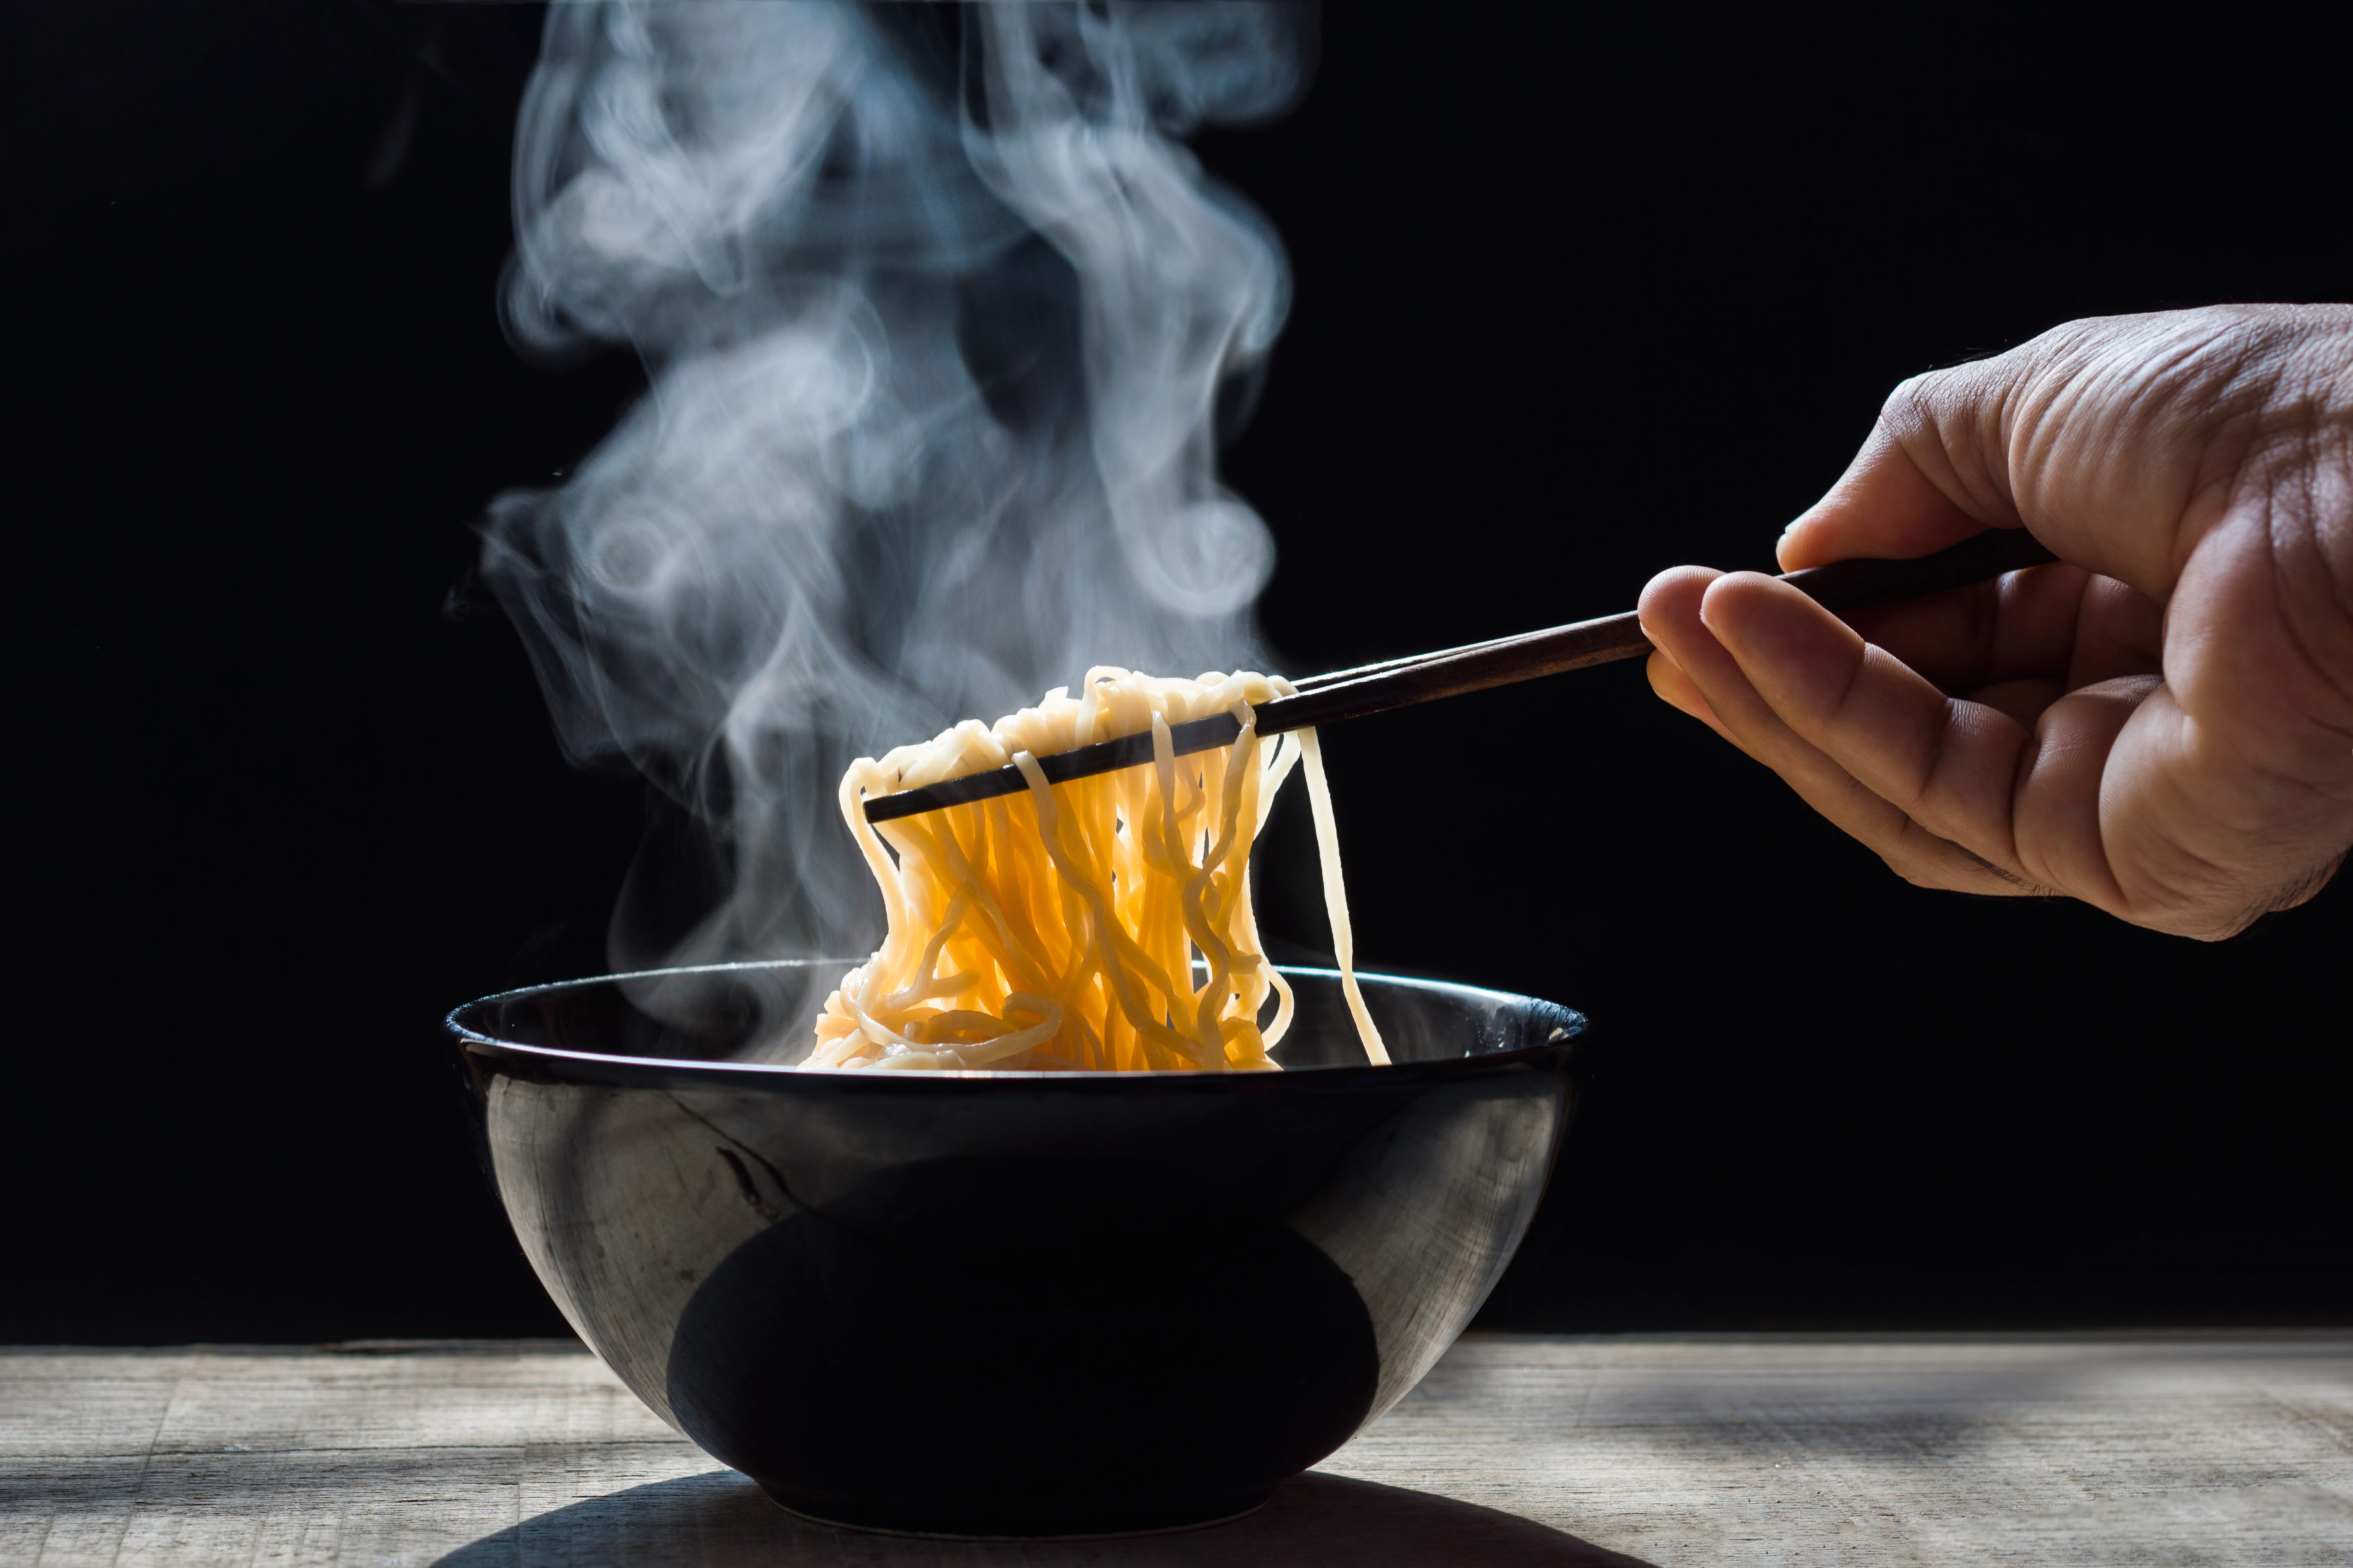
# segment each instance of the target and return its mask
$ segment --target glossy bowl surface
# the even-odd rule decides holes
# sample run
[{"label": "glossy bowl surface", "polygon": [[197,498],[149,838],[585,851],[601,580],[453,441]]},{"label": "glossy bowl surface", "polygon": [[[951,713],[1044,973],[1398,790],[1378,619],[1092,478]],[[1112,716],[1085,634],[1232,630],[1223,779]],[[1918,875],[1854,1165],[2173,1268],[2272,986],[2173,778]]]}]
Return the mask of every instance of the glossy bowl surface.
[{"label": "glossy bowl surface", "polygon": [[760,1010],[743,997],[835,984],[845,960],[665,971],[536,987],[459,1007],[448,1023],[470,1064],[499,1191],[530,1262],[575,1331],[655,1412],[795,1511],[866,1528],[983,1536],[1091,1535],[1176,1527],[1240,1513],[1341,1445],[1409,1389],[1459,1334],[1505,1268],[1542,1194],[1567,1114],[1569,1047],[1585,1020],[1555,1004],[1471,987],[1366,975],[1363,987],[1396,1063],[1365,1066],[1332,973],[1289,969],[1301,1007],[1275,1074],[808,1074],[735,1060]]}]

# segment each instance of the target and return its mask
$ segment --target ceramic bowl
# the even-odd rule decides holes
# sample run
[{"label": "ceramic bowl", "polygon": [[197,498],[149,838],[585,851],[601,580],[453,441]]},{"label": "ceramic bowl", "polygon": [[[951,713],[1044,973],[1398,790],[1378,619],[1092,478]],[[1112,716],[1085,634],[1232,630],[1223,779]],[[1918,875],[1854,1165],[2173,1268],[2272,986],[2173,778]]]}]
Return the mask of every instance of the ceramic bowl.
[{"label": "ceramic bowl", "polygon": [[581,1338],[661,1417],[797,1513],[864,1528],[972,1536],[1096,1535],[1180,1527],[1243,1512],[1347,1440],[1405,1394],[1452,1342],[1504,1269],[1541,1196],[1567,1119],[1576,1013],[1542,1000],[1422,980],[1363,977],[1394,1065],[1366,1066],[1333,973],[1289,969],[1301,1012],[1271,1073],[935,1075],[802,1071],[744,1061],[761,1024],[837,983],[846,960],[662,971],[534,987],[461,1006],[448,1020],[470,1071],[499,1192],[531,1264]]}]

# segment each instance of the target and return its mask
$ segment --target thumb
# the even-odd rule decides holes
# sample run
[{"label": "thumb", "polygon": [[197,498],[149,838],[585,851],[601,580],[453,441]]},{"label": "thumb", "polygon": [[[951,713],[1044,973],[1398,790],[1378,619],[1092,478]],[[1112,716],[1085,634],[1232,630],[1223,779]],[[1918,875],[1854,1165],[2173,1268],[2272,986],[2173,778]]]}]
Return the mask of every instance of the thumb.
[{"label": "thumb", "polygon": [[[1909,559],[1927,555],[1992,527],[2020,527],[2021,520],[2003,486],[1985,484],[1976,458],[1981,422],[1969,404],[1968,382],[1949,372],[1913,378],[1897,388],[1857,456],[1824,497],[1788,525],[1776,550],[1785,572],[1852,558]],[[1931,385],[1939,393],[1934,416],[1929,409]]]}]

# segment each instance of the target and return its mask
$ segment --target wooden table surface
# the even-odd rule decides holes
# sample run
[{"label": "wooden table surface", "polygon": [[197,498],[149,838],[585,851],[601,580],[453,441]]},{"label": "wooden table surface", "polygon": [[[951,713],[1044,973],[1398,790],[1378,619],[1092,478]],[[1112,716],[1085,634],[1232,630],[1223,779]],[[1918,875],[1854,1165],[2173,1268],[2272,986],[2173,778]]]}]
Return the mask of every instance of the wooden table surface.
[{"label": "wooden table surface", "polygon": [[2070,1337],[1478,1337],[1463,1342],[1395,1412],[1248,1521],[1142,1541],[1030,1545],[941,1542],[832,1531],[788,1516],[665,1427],[577,1346],[541,1342],[106,1352],[36,1349],[0,1353],[0,1564],[439,1564],[443,1568],[674,1565],[963,1565],[1826,1564],[2353,1564],[2353,1334]]}]

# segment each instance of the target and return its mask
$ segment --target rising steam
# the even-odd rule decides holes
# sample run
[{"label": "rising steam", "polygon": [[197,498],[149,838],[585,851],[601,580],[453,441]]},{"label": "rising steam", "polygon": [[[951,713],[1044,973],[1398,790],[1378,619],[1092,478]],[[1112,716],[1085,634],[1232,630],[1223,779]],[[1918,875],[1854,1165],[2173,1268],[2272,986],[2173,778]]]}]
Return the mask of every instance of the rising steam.
[{"label": "rising steam", "polygon": [[1273,563],[1264,524],[1216,479],[1217,426],[1242,413],[1287,306],[1285,259],[1264,221],[1208,179],[1176,139],[1201,121],[1262,119],[1294,97],[1307,70],[1308,15],[1270,5],[836,5],[752,4],[554,5],[518,129],[515,253],[503,294],[512,335],[549,354],[610,341],[636,347],[652,390],[561,489],[503,496],[488,522],[484,570],[528,646],[569,753],[627,758],[701,825],[711,881],[686,921],[659,906],[662,868],[641,853],[611,937],[617,964],[865,952],[880,936],[881,912],[832,798],[847,763],[967,718],[1008,712],[1101,662],[1179,674],[1252,661],[1249,611]]}]

